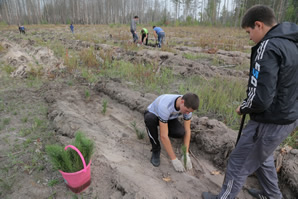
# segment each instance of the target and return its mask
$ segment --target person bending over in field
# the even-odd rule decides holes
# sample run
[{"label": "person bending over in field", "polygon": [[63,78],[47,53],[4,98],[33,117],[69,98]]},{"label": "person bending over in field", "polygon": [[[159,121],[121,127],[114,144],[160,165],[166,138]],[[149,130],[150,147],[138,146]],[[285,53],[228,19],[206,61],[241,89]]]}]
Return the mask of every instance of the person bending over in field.
[{"label": "person bending over in field", "polygon": [[[157,168],[160,164],[160,155],[161,147],[160,143],[158,139],[158,125],[160,130],[160,137],[161,141],[171,160],[173,166],[176,171],[181,172],[192,168],[191,160],[188,154],[191,135],[190,125],[193,111],[198,109],[199,103],[199,99],[197,95],[192,93],[188,93],[184,95],[170,94],[165,94],[158,97],[149,105],[144,113],[144,120],[146,127],[147,133],[149,137],[152,147],[152,152],[151,163]],[[186,169],[180,160],[178,160],[173,150],[169,137],[182,139],[183,138],[186,149],[186,154],[182,158],[182,162],[186,157]],[[184,127],[178,120],[178,116],[183,115],[184,123]]]},{"label": "person bending over in field", "polygon": [[148,45],[148,40],[149,34],[147,29],[145,28],[144,27],[141,31],[142,39],[142,44]]},{"label": "person bending over in field", "polygon": [[162,45],[165,37],[165,32],[159,27],[153,26],[155,40],[156,38],[158,42],[158,46],[160,49]]}]

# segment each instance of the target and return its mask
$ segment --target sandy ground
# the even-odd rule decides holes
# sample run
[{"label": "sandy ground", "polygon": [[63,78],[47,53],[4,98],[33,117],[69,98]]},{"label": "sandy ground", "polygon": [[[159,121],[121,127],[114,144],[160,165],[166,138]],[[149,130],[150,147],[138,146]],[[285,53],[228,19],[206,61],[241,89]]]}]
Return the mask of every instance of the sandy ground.
[{"label": "sandy ground", "polygon": [[[94,140],[96,147],[95,153],[92,158],[91,173],[93,183],[83,192],[76,196],[68,190],[61,176],[57,171],[52,171],[50,164],[42,171],[21,172],[10,191],[6,191],[4,186],[0,187],[0,198],[72,198],[79,197],[83,198],[136,199],[186,199],[201,198],[202,192],[207,191],[218,194],[224,177],[224,171],[229,153],[233,148],[237,133],[227,127],[221,122],[204,117],[200,118],[194,117],[192,122],[191,157],[193,165],[193,169],[184,173],[177,173],[173,168],[165,150],[161,150],[161,165],[154,168],[150,162],[151,152],[151,145],[147,136],[143,139],[138,139],[135,131],[131,124],[135,121],[138,128],[145,131],[143,119],[143,109],[157,96],[150,93],[144,93],[132,90],[124,82],[107,79],[98,82],[94,85],[88,85],[85,81],[77,80],[71,86],[66,79],[48,81],[39,88],[22,88],[11,86],[21,84],[22,79],[17,80],[17,84],[7,84],[11,87],[1,86],[0,101],[14,100],[27,106],[37,104],[41,104],[47,108],[47,112],[44,116],[57,137],[57,142],[68,145],[78,129]],[[41,71],[46,75],[64,67],[62,62],[57,59],[50,50],[44,47],[35,47],[30,41],[23,41],[16,36],[9,39],[2,37],[0,39],[2,46],[6,46],[7,51],[0,55],[1,60],[12,65],[16,68],[13,77],[26,77],[30,66],[45,66]],[[233,74],[234,77],[245,78],[247,74],[241,71],[231,73],[232,69],[218,68],[209,65],[205,62],[199,63],[185,59],[172,53],[156,51],[151,49],[143,50],[132,56],[118,47],[110,47],[106,45],[97,45],[99,49],[113,48],[115,59],[120,57],[133,61],[147,61],[153,58],[158,61],[160,66],[169,64],[177,73],[184,74],[191,72],[209,77],[216,74],[225,75]],[[1,131],[0,149],[5,152],[9,146],[15,142],[18,134],[6,129]],[[238,198],[243,199],[253,198],[247,193],[246,188],[259,188],[255,177],[250,175],[243,190],[239,193]],[[233,58],[235,62],[247,61],[249,56],[239,52],[231,53],[224,51],[217,52],[225,59],[242,56],[242,60]],[[298,168],[297,155],[294,150],[288,157],[289,167]],[[64,39],[61,39],[65,46],[70,46],[80,48],[87,43]],[[292,186],[297,180],[297,169],[294,177],[290,178],[292,171],[282,178],[282,184],[289,181]],[[281,185],[285,198],[296,198],[295,193],[289,190],[287,185]],[[175,153],[181,158],[181,140],[172,140]],[[204,51],[199,48],[179,47],[178,52],[190,52],[199,53]],[[3,170],[5,166],[7,156],[2,153],[0,157],[0,165]],[[59,183],[52,187],[46,183],[51,179],[59,179]],[[108,101],[107,111],[103,115],[103,99]],[[86,99],[85,92],[87,88],[90,92],[90,96]],[[5,117],[7,113],[1,111],[0,116]],[[17,114],[11,122],[17,123]],[[44,144],[40,145],[39,150],[44,151]],[[42,38],[47,39],[50,35],[44,34]],[[9,135],[9,139],[3,139]]]}]

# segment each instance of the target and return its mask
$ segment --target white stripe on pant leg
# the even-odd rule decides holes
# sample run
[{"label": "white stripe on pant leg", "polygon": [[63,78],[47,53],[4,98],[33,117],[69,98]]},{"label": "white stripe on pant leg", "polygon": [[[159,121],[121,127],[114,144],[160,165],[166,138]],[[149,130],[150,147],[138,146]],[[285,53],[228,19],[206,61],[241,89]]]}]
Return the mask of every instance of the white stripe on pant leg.
[{"label": "white stripe on pant leg", "polygon": [[233,180],[230,180],[228,183],[227,188],[224,194],[222,195],[220,199],[227,199],[227,198],[229,195],[231,191],[233,184]]},{"label": "white stripe on pant leg", "polygon": [[149,130],[150,129],[146,128],[148,136],[153,140],[155,144],[157,144],[154,139],[151,135]]}]

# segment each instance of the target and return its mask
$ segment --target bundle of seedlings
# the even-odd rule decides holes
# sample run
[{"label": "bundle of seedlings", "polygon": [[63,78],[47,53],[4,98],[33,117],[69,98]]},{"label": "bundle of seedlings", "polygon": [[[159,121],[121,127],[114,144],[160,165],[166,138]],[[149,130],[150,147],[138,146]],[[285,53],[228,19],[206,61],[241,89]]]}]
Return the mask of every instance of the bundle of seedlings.
[{"label": "bundle of seedlings", "polygon": [[[46,152],[49,157],[54,169],[60,170],[64,172],[71,173],[73,173],[82,170],[84,167],[81,159],[77,152],[74,150],[68,149],[70,150],[65,150],[63,146],[55,144],[54,145],[50,145],[46,146]],[[94,151],[95,146],[93,141],[87,138],[82,132],[78,131],[75,136],[75,140],[70,144],[74,146],[82,153],[86,163],[86,165],[88,165],[91,159],[91,157]]]}]

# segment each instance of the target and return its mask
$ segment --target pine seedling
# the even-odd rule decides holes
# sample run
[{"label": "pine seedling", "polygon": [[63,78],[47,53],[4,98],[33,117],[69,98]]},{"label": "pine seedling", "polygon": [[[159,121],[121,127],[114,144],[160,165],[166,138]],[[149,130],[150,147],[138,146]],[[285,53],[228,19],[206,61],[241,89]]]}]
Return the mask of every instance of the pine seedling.
[{"label": "pine seedling", "polygon": [[184,145],[183,144],[181,148],[183,155],[183,159],[184,167],[186,168],[187,157],[186,156],[186,146]]},{"label": "pine seedling", "polygon": [[85,90],[85,96],[88,101],[90,97],[90,93],[89,90]]},{"label": "pine seedling", "polygon": [[[46,152],[49,157],[54,169],[61,170],[70,173],[79,171],[83,169],[83,165],[82,161],[80,157],[75,150],[71,149],[64,150],[64,147],[56,144],[57,145],[50,145],[46,146]],[[83,156],[87,165],[88,165],[91,159],[91,155],[93,154],[95,146],[93,141],[90,139],[86,138],[84,134],[82,132],[78,131],[76,134],[75,139],[71,144],[72,145],[79,149]]]},{"label": "pine seedling", "polygon": [[102,105],[102,113],[104,116],[107,110],[107,107],[108,101],[105,99],[104,98]]},{"label": "pine seedling", "polygon": [[136,122],[134,121],[130,123],[132,124],[131,125],[134,129],[136,133],[138,139],[143,139],[144,137],[144,131],[142,131],[136,126]]}]

